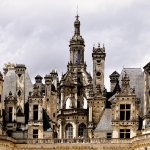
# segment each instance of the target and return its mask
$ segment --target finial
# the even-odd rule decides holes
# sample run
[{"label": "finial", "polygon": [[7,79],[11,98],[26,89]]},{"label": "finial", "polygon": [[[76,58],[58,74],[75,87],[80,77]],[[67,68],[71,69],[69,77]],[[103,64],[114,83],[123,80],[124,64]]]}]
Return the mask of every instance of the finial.
[{"label": "finial", "polygon": [[94,49],[95,48],[95,44],[93,44]]},{"label": "finial", "polygon": [[75,16],[76,18],[77,21],[79,17],[77,13],[77,16]]},{"label": "finial", "polygon": [[77,7],[77,17],[78,15],[78,5]]},{"label": "finial", "polygon": [[98,48],[100,48],[100,43],[98,41]]},{"label": "finial", "polygon": [[103,42],[103,49],[105,47]]}]

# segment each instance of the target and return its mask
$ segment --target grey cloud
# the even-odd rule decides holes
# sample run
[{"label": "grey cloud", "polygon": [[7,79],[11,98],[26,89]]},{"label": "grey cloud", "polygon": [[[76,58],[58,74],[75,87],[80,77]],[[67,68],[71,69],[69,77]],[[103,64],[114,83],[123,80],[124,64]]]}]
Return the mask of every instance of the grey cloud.
[{"label": "grey cloud", "polygon": [[34,77],[38,74],[43,76],[48,73],[49,73],[52,68],[57,68],[60,77],[62,72],[66,72],[67,68],[66,66],[69,60],[69,41],[74,32],[74,23],[76,12],[76,7],[78,4],[81,24],[81,34],[85,40],[85,60],[88,66],[87,69],[92,75],[92,56],[91,58],[93,44],[97,45],[98,41],[101,45],[105,44],[106,51],[105,78],[105,83],[108,90],[109,88],[109,76],[115,69],[120,73],[123,67],[143,67],[146,63],[150,61],[150,53],[149,48],[150,44],[149,39],[150,31],[149,27],[150,23],[149,19],[150,15],[150,9],[149,11],[150,2],[147,0],[144,3],[139,0],[121,1],[116,0],[106,1],[101,1],[95,0],[94,2],[82,0],[84,1],[54,1],[50,0],[38,1],[30,1],[28,0],[25,2],[17,0],[13,1],[1,1],[0,12],[0,61],[1,59],[0,67],[2,72],[3,64],[10,61],[14,63],[25,63],[32,81],[34,81]]}]

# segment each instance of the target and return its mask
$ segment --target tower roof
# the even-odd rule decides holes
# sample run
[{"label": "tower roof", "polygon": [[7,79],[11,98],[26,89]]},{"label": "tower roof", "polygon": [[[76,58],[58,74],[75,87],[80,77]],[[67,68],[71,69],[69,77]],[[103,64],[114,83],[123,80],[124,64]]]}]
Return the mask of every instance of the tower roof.
[{"label": "tower roof", "polygon": [[146,64],[143,68],[143,69],[147,69],[150,68],[150,62]]},{"label": "tower roof", "polygon": [[80,22],[78,18],[79,18],[78,13],[76,17],[75,15],[76,19],[74,22],[74,34],[71,40],[70,41],[70,45],[84,45],[84,40],[80,34]]},{"label": "tower roof", "polygon": [[108,77],[119,77],[121,75],[116,71],[115,71]]}]

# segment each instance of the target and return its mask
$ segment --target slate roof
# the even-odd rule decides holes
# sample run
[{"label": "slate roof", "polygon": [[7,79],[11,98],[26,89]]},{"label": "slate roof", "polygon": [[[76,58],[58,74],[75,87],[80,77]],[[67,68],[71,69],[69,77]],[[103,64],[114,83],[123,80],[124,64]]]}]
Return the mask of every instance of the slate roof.
[{"label": "slate roof", "polygon": [[[6,97],[8,97],[10,91],[11,91],[13,96],[17,95],[16,94],[16,78],[15,69],[12,69],[8,70],[8,71],[5,78],[4,77],[3,89],[2,100],[5,100]],[[4,109],[4,101],[2,101],[2,105]]]},{"label": "slate roof", "polygon": [[110,130],[108,131],[112,130],[111,124],[112,116],[112,110],[107,108],[104,110],[104,112],[101,119],[96,128],[95,131],[107,131]]},{"label": "slate roof", "polygon": [[[16,97],[16,81],[17,83],[16,78],[15,67],[14,69],[12,68],[10,69],[9,69],[7,73],[5,79],[4,77],[3,89],[3,93],[2,97],[4,101],[6,96],[7,97],[8,96],[10,91],[11,91],[13,96]],[[33,91],[33,85],[29,76],[26,70],[25,73],[25,104],[28,100],[29,92]],[[4,109],[4,102],[2,102],[3,107]]]},{"label": "slate roof", "polygon": [[120,75],[119,80],[120,86],[121,88],[122,80],[121,82],[123,76],[124,77],[125,75],[125,71],[127,74],[128,77],[129,75],[130,83],[130,88],[136,87],[135,88],[135,93],[138,99],[139,97],[141,101],[140,105],[140,109],[139,107],[140,111],[140,115],[141,117],[143,113],[144,101],[143,103],[144,99],[144,75],[141,68],[123,68],[123,69]]}]

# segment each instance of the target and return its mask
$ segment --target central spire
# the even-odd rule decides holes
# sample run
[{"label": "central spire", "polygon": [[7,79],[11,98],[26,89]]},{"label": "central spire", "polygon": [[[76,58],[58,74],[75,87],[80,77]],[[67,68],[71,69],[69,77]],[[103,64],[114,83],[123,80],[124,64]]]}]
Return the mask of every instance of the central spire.
[{"label": "central spire", "polygon": [[76,19],[74,23],[75,30],[74,35],[80,35],[80,21],[77,19],[79,18],[78,13],[76,17],[75,15]]}]

